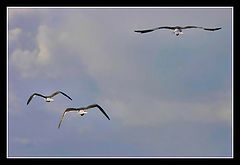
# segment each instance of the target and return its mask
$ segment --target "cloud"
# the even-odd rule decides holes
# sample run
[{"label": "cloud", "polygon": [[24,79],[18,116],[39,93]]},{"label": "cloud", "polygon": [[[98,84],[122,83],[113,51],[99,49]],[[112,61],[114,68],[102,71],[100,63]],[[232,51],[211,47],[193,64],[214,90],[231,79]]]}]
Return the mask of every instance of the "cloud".
[{"label": "cloud", "polygon": [[9,31],[8,38],[9,44],[13,44],[11,43],[15,41],[18,40],[18,36],[19,38],[22,32],[22,29],[20,28],[15,28],[10,30]]},{"label": "cloud", "polygon": [[[103,24],[94,17],[88,17],[84,14],[74,13],[63,17],[62,24],[54,29],[50,26],[43,25],[39,26],[36,38],[37,48],[33,50],[15,50],[12,55],[12,60],[14,64],[21,72],[24,77],[31,76],[46,75],[49,77],[58,77],[66,71],[54,69],[55,68],[61,68],[60,64],[76,71],[78,65],[83,66],[83,72],[92,78],[95,82],[100,90],[98,96],[98,100],[103,102],[107,105],[109,105],[108,109],[116,109],[113,113],[116,117],[121,118],[124,123],[133,124],[147,124],[152,125],[164,122],[173,122],[180,118],[183,120],[201,121],[202,119],[206,122],[230,119],[229,115],[220,115],[225,113],[228,114],[231,108],[225,100],[217,101],[212,98],[212,102],[203,101],[197,102],[192,101],[182,102],[170,97],[170,99],[165,97],[167,89],[172,88],[176,90],[175,95],[189,98],[189,94],[181,94],[182,91],[178,89],[180,87],[184,89],[184,85],[187,81],[186,78],[189,77],[188,82],[195,82],[195,78],[198,80],[206,75],[206,70],[197,63],[206,61],[207,56],[190,57],[191,61],[183,61],[182,66],[183,70],[180,73],[176,58],[173,63],[168,63],[171,67],[165,76],[168,76],[168,80],[162,78],[156,75],[165,73],[160,70],[156,70],[162,68],[152,67],[154,60],[165,60],[162,58],[157,58],[151,55],[136,54],[137,51],[130,47],[126,50],[124,47],[136,39],[126,34],[125,30],[113,29],[106,31],[108,24]],[[75,65],[66,65],[68,59],[72,58],[69,63],[75,63]],[[207,68],[211,70],[212,63],[208,62]],[[75,72],[72,76],[81,76],[81,73]],[[188,67],[195,68],[194,72],[186,68]],[[63,52],[70,50],[70,54],[66,55]],[[118,32],[114,38],[109,35]],[[174,91],[170,89],[170,95],[174,95]],[[179,81],[178,86],[173,82],[177,80]],[[197,96],[192,90],[190,95]],[[172,50],[172,59],[176,54]],[[203,93],[203,97],[210,93]],[[187,50],[190,53],[195,50]],[[127,43],[122,41],[124,39]],[[125,37],[119,38],[121,36]]]},{"label": "cloud", "polygon": [[[42,78],[56,79],[60,77],[73,75],[76,69],[82,72],[80,69],[81,67],[81,63],[78,56],[75,54],[77,53],[75,49],[71,50],[72,47],[68,44],[70,42],[67,40],[72,40],[71,38],[67,38],[67,34],[64,29],[52,27],[51,24],[47,25],[39,23],[36,33],[33,31],[26,29],[21,29],[21,34],[22,38],[18,37],[17,39],[15,36],[16,42],[20,43],[18,46],[10,45],[9,65],[12,65],[21,76],[26,79],[31,79],[39,77],[41,75]],[[10,30],[11,34],[14,32]],[[19,33],[18,30],[14,30]],[[73,36],[77,36],[74,33]],[[28,43],[27,45],[23,42]],[[34,44],[29,42],[34,42]],[[78,47],[78,45],[75,46]]]},{"label": "cloud", "polygon": [[31,77],[33,78],[37,76],[42,75],[40,76],[54,77],[54,74],[48,73],[48,69],[54,69],[48,66],[54,65],[53,54],[53,49],[57,49],[55,48],[53,43],[55,42],[50,39],[52,34],[50,27],[49,29],[46,25],[43,25],[39,26],[35,41],[37,46],[33,49],[27,48],[26,47],[14,49],[10,55],[10,64],[12,64],[19,73],[25,78]]},{"label": "cloud", "polygon": [[[32,50],[26,49],[18,49],[13,52],[10,59],[13,64],[25,78],[28,77],[44,76],[57,78],[65,72],[65,70],[60,69],[62,65],[72,71],[77,70],[78,65],[83,66],[83,72],[92,78],[96,83],[101,92],[98,99],[114,106],[114,109],[118,109],[116,116],[120,117],[127,122],[140,124],[142,120],[146,123],[157,123],[160,121],[173,121],[180,116],[189,120],[192,118],[197,119],[203,117],[205,121],[215,117],[211,115],[213,111],[219,113],[216,109],[221,109],[222,106],[230,108],[229,106],[224,106],[226,102],[221,105],[215,101],[211,103],[207,102],[202,102],[198,103],[192,102],[179,102],[176,100],[169,100],[163,97],[166,93],[165,87],[169,88],[173,87],[176,91],[186,83],[186,77],[191,77],[188,82],[194,82],[206,74],[206,70],[197,63],[206,61],[207,56],[189,57],[194,64],[184,60],[181,67],[176,62],[168,63],[171,67],[167,73],[156,69],[165,69],[160,67],[152,67],[154,60],[166,60],[162,58],[151,56],[147,57],[141,53],[140,54],[132,48],[125,49],[123,48],[136,39],[128,34],[123,30],[113,28],[109,31],[105,31],[109,23],[101,25],[101,21],[94,17],[90,17],[81,13],[74,12],[63,17],[62,24],[58,22],[59,26],[53,29],[53,25],[39,25],[36,37],[36,48]],[[198,76],[191,71],[186,69],[188,67],[195,68],[195,72],[198,72]],[[169,80],[163,79],[156,74],[165,74]],[[176,79],[180,80],[178,86],[173,86]],[[212,64],[208,61],[207,69],[211,69]],[[20,30],[15,29],[11,32],[18,34]],[[117,32],[116,38],[110,37]],[[68,51],[71,50],[69,55],[63,54]],[[68,59],[73,59],[69,61],[70,65],[66,65]],[[127,25],[123,25],[122,29],[126,29]],[[114,23],[115,19],[111,19],[110,22]],[[75,76],[82,75],[76,72]],[[183,73],[180,73],[179,66]],[[191,54],[191,49],[187,51]],[[72,66],[70,63],[76,63]],[[125,39],[126,43],[121,40]],[[190,96],[186,93],[186,97]],[[155,115],[147,115],[149,113]],[[121,38],[119,36],[126,36]],[[176,94],[178,96],[182,93]],[[171,51],[172,54],[176,53]],[[224,119],[219,117],[218,119]]]},{"label": "cloud", "polygon": [[146,97],[142,97],[138,95],[133,95],[124,99],[124,94],[121,98],[114,98],[108,97],[100,101],[109,106],[106,108],[109,109],[113,116],[121,120],[124,124],[131,125],[140,126],[147,125],[152,126],[162,124],[175,124],[183,122],[190,122],[203,123],[207,122],[208,123],[223,122],[231,126],[231,106],[229,101],[223,100],[213,100],[211,103],[207,102],[182,102],[171,100],[161,100],[156,98]]},{"label": "cloud", "polygon": [[47,26],[43,25],[41,26],[39,26],[37,38],[38,48],[39,49],[37,57],[38,63],[43,64],[48,64],[49,60],[50,60],[50,56],[51,42],[50,40],[51,36],[49,31],[50,31]]}]

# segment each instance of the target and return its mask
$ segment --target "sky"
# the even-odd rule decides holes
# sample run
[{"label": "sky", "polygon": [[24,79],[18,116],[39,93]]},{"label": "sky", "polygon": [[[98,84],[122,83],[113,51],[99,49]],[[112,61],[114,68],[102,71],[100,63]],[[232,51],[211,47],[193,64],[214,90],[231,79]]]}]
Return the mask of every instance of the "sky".
[{"label": "sky", "polygon": [[[8,75],[7,124],[7,157],[52,157],[65,158],[98,157],[213,157],[232,157],[232,52],[232,8],[227,7],[215,8],[180,8],[158,7],[132,8],[107,7],[101,8],[31,8],[8,7],[8,38],[7,71]],[[160,26],[177,26],[193,25],[209,28],[219,27],[223,28],[213,32],[200,29],[184,29],[183,35],[175,36],[172,31],[165,29],[143,34],[135,33],[134,30],[148,29]],[[86,115],[81,116],[76,112],[68,112],[59,130],[57,127],[62,114],[66,108],[78,108],[95,103],[99,104],[109,116],[109,120],[96,108],[89,110]],[[58,90],[63,92],[72,97],[72,101],[60,94],[54,97],[54,102],[49,103],[40,97],[34,97],[28,106],[26,102],[34,92],[49,95]]]}]

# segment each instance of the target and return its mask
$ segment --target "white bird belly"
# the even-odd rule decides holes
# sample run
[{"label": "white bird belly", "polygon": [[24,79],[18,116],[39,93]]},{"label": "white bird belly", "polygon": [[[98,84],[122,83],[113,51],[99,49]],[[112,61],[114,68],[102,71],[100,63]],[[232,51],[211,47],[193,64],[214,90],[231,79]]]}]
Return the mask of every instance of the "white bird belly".
[{"label": "white bird belly", "polygon": [[55,100],[51,98],[46,98],[46,102],[53,102]]}]

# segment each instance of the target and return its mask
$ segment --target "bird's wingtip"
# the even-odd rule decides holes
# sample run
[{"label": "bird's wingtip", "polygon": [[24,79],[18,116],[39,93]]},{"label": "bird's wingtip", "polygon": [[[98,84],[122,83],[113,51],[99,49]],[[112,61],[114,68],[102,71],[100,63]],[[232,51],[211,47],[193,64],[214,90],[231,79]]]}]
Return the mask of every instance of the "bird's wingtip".
[{"label": "bird's wingtip", "polygon": [[62,123],[58,124],[58,129],[60,129],[61,124]]},{"label": "bird's wingtip", "polygon": [[141,33],[141,31],[136,30],[133,32],[140,33]]}]

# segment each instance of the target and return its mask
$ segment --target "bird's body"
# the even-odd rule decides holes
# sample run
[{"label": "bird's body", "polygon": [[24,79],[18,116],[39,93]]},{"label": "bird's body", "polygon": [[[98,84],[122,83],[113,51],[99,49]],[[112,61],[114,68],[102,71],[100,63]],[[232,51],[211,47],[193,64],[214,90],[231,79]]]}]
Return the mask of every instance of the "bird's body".
[{"label": "bird's body", "polygon": [[181,34],[183,34],[182,29],[177,28],[175,29],[174,29],[173,33],[177,36]]},{"label": "bird's body", "polygon": [[46,102],[53,102],[55,100],[53,98],[47,97],[45,99]]},{"label": "bird's body", "polygon": [[80,110],[78,113],[82,116],[87,113],[89,113],[85,110]]},{"label": "bird's body", "polygon": [[72,100],[68,95],[60,91],[56,91],[58,92],[54,92],[53,94],[49,95],[44,95],[37,93],[33,93],[29,98],[27,102],[27,106],[29,104],[33,97],[38,96],[43,97],[44,98],[46,102],[53,102],[54,100],[55,99],[51,98],[58,94],[62,94],[71,100]]},{"label": "bird's body", "polygon": [[77,112],[82,116],[86,114],[87,112],[88,114],[87,110],[93,108],[97,107],[108,119],[109,121],[110,119],[109,117],[104,110],[97,104],[92,104],[86,107],[74,108],[69,108],[65,109],[65,110],[62,115],[61,119],[59,123],[58,128],[60,128],[60,126],[63,120],[66,113],[69,112],[73,111]]},{"label": "bird's body", "polygon": [[209,31],[213,31],[221,29],[221,27],[215,28],[207,28],[196,26],[183,26],[185,27],[177,26],[163,26],[159,27],[150,29],[142,30],[136,30],[133,32],[142,33],[146,33],[154,31],[160,29],[166,29],[173,30],[173,32],[176,36],[180,36],[178,35],[183,34],[183,29],[191,29],[196,28],[205,30]]}]

